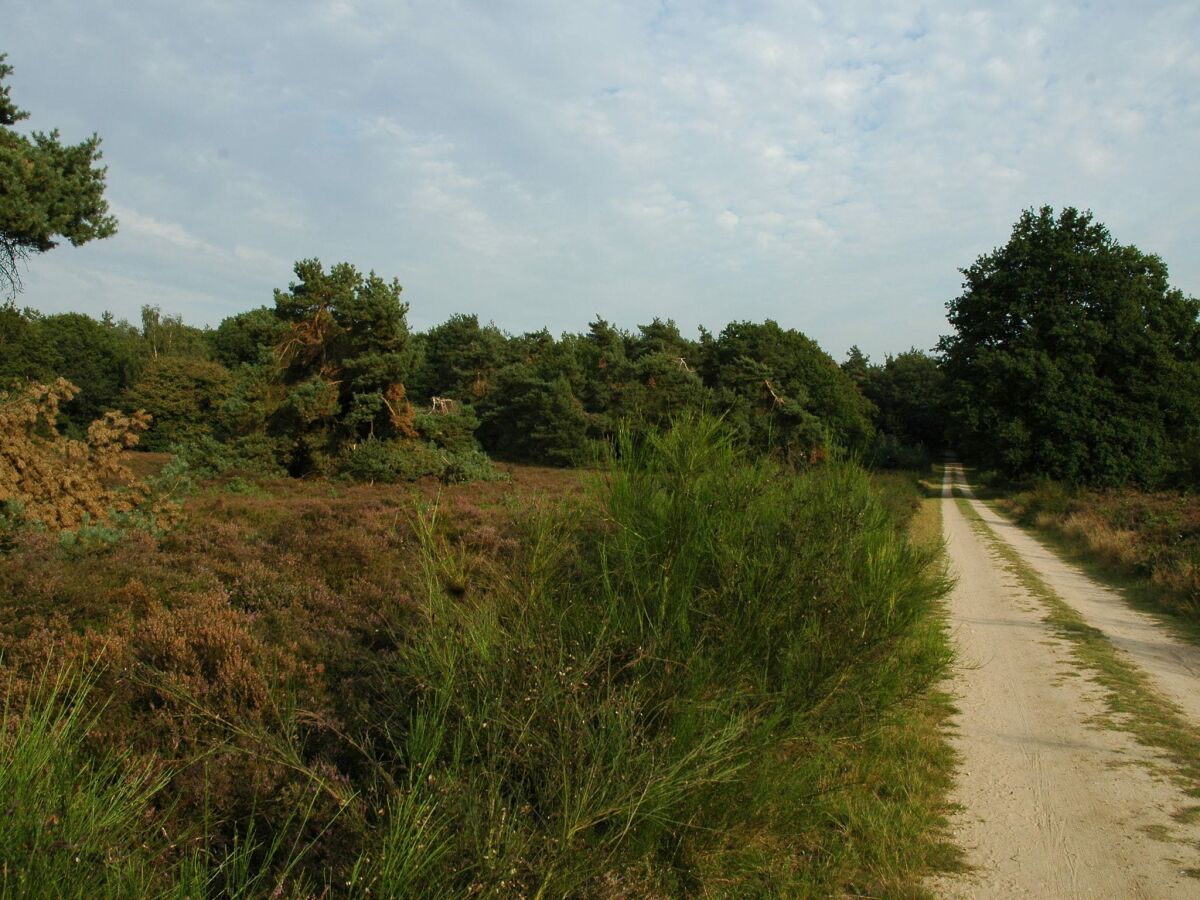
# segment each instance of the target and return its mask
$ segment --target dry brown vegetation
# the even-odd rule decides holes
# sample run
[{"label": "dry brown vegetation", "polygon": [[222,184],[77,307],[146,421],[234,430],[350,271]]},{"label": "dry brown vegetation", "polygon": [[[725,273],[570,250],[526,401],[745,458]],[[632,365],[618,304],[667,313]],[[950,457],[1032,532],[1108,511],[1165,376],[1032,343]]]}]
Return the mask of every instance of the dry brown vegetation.
[{"label": "dry brown vegetation", "polygon": [[372,767],[355,740],[371,719],[372,678],[386,670],[419,609],[412,596],[422,575],[412,515],[418,505],[438,501],[440,537],[456,550],[464,578],[453,586],[468,602],[484,602],[492,564],[515,547],[514,511],[579,491],[579,473],[521,467],[508,482],[444,487],[434,483],[391,487],[288,480],[266,482],[249,494],[233,493],[217,484],[187,501],[184,524],[159,540],[135,531],[104,553],[65,554],[52,534],[25,531],[0,569],[0,679],[6,678],[10,703],[18,703],[48,672],[96,669],[95,693],[108,704],[89,737],[97,750],[129,752],[171,775],[172,808],[158,811],[163,829],[183,842],[199,839],[194,827],[205,807],[219,811],[218,833],[258,816],[281,821],[311,801],[313,783],[322,785],[310,821],[336,824],[320,847],[324,855],[345,851],[373,812],[347,788],[348,778]]},{"label": "dry brown vegetation", "polygon": [[1003,504],[1025,524],[1053,531],[1090,558],[1115,571],[1144,578],[1155,588],[1158,599],[1164,606],[1195,620],[1200,614],[1200,496],[1173,492],[1142,492],[1134,490],[1081,490],[1073,492],[1051,482],[1043,482],[1014,495]]},{"label": "dry brown vegetation", "polygon": [[149,416],[140,411],[127,415],[112,410],[90,425],[84,442],[58,435],[57,424],[60,407],[78,394],[78,388],[61,378],[50,384],[31,383],[0,395],[0,503],[16,503],[24,520],[55,530],[75,528],[86,520],[102,522],[114,513],[128,512],[148,497],[146,488],[123,463],[127,451],[138,443],[139,434],[149,426]]}]

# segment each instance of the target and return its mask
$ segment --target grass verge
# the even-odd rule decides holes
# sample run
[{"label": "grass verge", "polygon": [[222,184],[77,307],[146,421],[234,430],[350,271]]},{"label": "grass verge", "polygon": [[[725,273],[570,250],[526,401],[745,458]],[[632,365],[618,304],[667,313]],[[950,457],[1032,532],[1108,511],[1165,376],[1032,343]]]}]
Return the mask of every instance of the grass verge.
[{"label": "grass verge", "polygon": [[1200,622],[1195,601],[1187,599],[1186,593],[1163,584],[1151,574],[1145,574],[1141,566],[1114,559],[1111,554],[1097,550],[1093,544],[1075,529],[1068,531],[1061,525],[1043,516],[1034,522],[1027,521],[1009,504],[999,497],[982,500],[994,511],[1028,532],[1035,534],[1037,539],[1083,571],[1091,578],[1117,591],[1136,609],[1154,617],[1180,639],[1200,645]]},{"label": "grass verge", "polygon": [[[930,875],[964,871],[966,854],[953,840],[948,821],[957,755],[946,736],[956,709],[940,678],[937,684],[926,685],[895,711],[888,721],[859,746],[840,745],[829,754],[856,774],[843,799],[849,821],[857,821],[863,833],[863,842],[879,860],[860,857],[848,862],[862,874],[838,885],[847,896],[921,898],[933,896],[925,886]],[[886,501],[891,508],[908,510],[909,517],[905,525],[908,540],[933,555],[931,564],[940,574],[944,567],[941,504],[930,490],[926,475],[907,473],[887,473],[883,491],[895,491],[894,498]],[[948,660],[953,653],[943,602],[938,601],[913,635],[910,652],[918,656],[931,653]]]},{"label": "grass verge", "polygon": [[978,495],[1022,527],[1035,529],[1040,537],[1093,576],[1125,592],[1129,600],[1141,609],[1157,615],[1180,634],[1192,640],[1200,640],[1200,498],[1193,494],[1173,492],[1148,493],[1132,489],[1102,491],[1071,487],[1044,479],[1016,486],[996,481]]}]

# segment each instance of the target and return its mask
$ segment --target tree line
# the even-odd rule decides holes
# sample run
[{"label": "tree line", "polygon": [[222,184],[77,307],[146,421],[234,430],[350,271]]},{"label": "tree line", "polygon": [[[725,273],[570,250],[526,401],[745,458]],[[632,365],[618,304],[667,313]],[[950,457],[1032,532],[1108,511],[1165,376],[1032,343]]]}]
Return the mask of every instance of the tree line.
[{"label": "tree line", "polygon": [[314,258],[296,263],[295,282],[275,292],[273,304],[231,316],[214,328],[197,328],[148,306],[137,324],[76,313],[45,315],[9,303],[0,308],[0,380],[7,386],[65,378],[81,390],[58,411],[65,433],[79,435],[107,410],[146,411],[153,417],[142,448],[187,454],[202,466],[396,481],[431,474],[463,479],[487,474],[487,457],[556,466],[585,463],[624,426],[654,429],[696,410],[724,415],[744,444],[800,467],[847,452],[879,465],[922,465],[944,446],[1009,477],[1045,476],[1081,485],[1194,485],[1200,470],[1200,303],[1169,286],[1166,265],[1157,257],[1118,243],[1086,212],[1045,208],[1023,212],[1008,243],[965,268],[963,293],[947,305],[953,333],[941,339],[936,355],[913,349],[874,364],[853,346],[840,366],[807,335],[774,322],[732,322],[720,331],[686,338],[673,321],[656,319],[629,332],[596,317],[584,332],[555,336],[546,330],[512,335],[467,313],[456,315],[422,333],[410,330],[399,284],[342,262],[327,268]]},{"label": "tree line", "polygon": [[[222,460],[247,469],[392,480],[434,473],[482,451],[503,460],[554,465],[584,464],[623,427],[656,428],[692,411],[722,413],[747,445],[801,466],[835,453],[871,453],[879,449],[878,422],[905,422],[890,406],[899,379],[939,377],[935,361],[915,351],[859,373],[842,368],[809,337],[773,322],[733,322],[716,335],[702,330],[697,340],[684,337],[674,322],[655,319],[630,333],[597,317],[584,332],[555,336],[545,330],[515,336],[463,313],[421,333],[410,330],[399,285],[342,263],[327,268],[315,259],[297,263],[293,284],[275,292],[274,304],[229,317],[214,328],[198,328],[147,306],[139,324],[74,313],[47,315],[9,305],[0,310],[0,379],[48,382],[62,376],[81,389],[60,411],[64,431],[78,435],[105,409],[144,410],[153,417],[140,446]],[[939,436],[897,428],[909,454],[936,445]]]},{"label": "tree line", "polygon": [[[487,475],[485,452],[502,459],[557,465],[584,462],[625,424],[652,429],[696,409],[723,415],[746,445],[800,466],[843,452],[880,464],[917,465],[946,445],[967,459],[1011,477],[1043,476],[1083,485],[1194,485],[1200,477],[1200,302],[1171,287],[1163,260],[1117,240],[1088,212],[1047,207],[1023,211],[1007,243],[963,269],[963,292],[946,304],[951,331],[931,354],[913,349],[874,365],[854,347],[840,366],[805,334],[772,322],[732,322],[718,333],[685,338],[673,322],[655,319],[629,333],[597,317],[583,333],[510,335],[472,315],[457,315],[422,334],[410,331],[399,284],[341,262],[326,270],[315,258],[296,263],[294,282],[266,305],[202,330],[148,307],[139,324],[75,314],[44,316],[9,302],[0,309],[0,388],[63,377],[81,389],[57,411],[60,425],[76,437],[106,410],[145,410],[153,416],[143,447],[187,453],[203,465],[389,480],[433,474],[462,479]],[[114,234],[117,224],[107,210],[98,136],[66,146],[55,131],[22,136],[13,126],[26,117],[2,82],[12,71],[0,54],[0,280],[19,291],[19,264],[67,239],[75,245]]]}]

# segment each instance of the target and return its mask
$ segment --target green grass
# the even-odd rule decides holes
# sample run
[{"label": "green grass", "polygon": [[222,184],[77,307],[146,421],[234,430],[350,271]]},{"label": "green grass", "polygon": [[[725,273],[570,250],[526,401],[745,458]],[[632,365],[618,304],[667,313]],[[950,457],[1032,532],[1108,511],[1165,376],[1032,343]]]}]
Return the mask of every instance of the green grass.
[{"label": "green grass", "polygon": [[143,852],[144,816],[165,781],[148,766],[141,766],[128,758],[89,759],[82,746],[87,733],[103,711],[88,702],[91,676],[44,678],[18,709],[7,698],[0,714],[0,897],[51,897],[140,896],[151,892],[153,853]]}]

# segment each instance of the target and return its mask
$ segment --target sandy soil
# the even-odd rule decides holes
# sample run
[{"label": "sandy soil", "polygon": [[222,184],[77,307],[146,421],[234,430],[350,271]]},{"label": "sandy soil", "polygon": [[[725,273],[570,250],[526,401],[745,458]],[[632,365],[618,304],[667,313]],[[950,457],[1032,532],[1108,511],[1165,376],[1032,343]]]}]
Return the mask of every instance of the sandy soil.
[{"label": "sandy soil", "polygon": [[[959,583],[950,600],[950,615],[960,655],[953,685],[960,710],[954,742],[962,757],[954,800],[963,808],[951,823],[974,871],[966,876],[938,879],[929,886],[936,894],[952,897],[1200,897],[1200,882],[1183,871],[1200,866],[1200,825],[1182,825],[1170,814],[1195,804],[1162,774],[1165,763],[1125,733],[1088,723],[1105,712],[1101,690],[1071,665],[1069,646],[1044,623],[1042,606],[1005,569],[949,496],[950,478],[961,478],[961,469],[950,464],[943,489],[943,520],[949,560]],[[1056,574],[1061,563],[1039,545],[1030,548],[980,503],[975,506],[1072,606],[1077,592],[1092,599],[1076,607],[1098,627],[1113,628],[1128,618],[1101,589],[1073,570],[1067,580]],[[1177,698],[1185,709],[1199,708],[1200,684],[1193,678],[1189,691],[1180,677]],[[1147,645],[1160,646],[1167,638],[1157,631]],[[1176,664],[1186,673],[1190,664],[1185,653]]]},{"label": "sandy soil", "polygon": [[[1021,529],[975,499],[968,488],[964,488],[975,509],[994,532],[1016,550],[1058,596],[1079,612],[1094,627],[1100,629],[1113,644],[1127,653],[1135,663],[1151,676],[1159,690],[1178,705],[1192,721],[1200,721],[1200,647],[1181,641],[1154,618],[1130,607],[1116,591],[1098,583],[1062,559]],[[962,482],[961,468],[957,468],[958,476]]]}]

